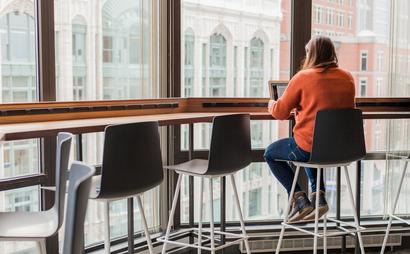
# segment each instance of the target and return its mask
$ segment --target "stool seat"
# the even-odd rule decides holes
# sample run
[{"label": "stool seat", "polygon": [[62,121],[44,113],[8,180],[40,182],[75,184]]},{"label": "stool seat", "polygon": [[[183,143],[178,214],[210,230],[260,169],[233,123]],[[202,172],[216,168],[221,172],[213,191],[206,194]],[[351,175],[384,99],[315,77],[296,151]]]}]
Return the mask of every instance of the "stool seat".
[{"label": "stool seat", "polygon": [[201,176],[206,175],[208,168],[209,161],[208,160],[200,159],[194,159],[189,161],[175,165],[165,166],[163,167],[170,170],[175,170],[175,171],[190,175],[192,175]]},{"label": "stool seat", "polygon": [[342,163],[326,164],[310,162],[299,162],[295,161],[281,160],[278,159],[275,161],[279,161],[290,162],[296,166],[301,167],[318,168],[328,168],[341,167],[348,166],[352,163]]},{"label": "stool seat", "polygon": [[54,234],[58,229],[58,214],[56,210],[52,209],[42,212],[4,212],[0,213],[0,234],[2,238],[45,238],[50,236]]}]

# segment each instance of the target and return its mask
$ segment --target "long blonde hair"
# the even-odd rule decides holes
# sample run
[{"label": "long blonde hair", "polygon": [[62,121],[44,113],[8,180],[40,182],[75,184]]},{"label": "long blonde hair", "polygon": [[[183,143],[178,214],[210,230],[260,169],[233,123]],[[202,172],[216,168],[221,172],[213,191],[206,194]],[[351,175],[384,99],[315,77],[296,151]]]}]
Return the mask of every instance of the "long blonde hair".
[{"label": "long blonde hair", "polygon": [[338,66],[338,60],[335,49],[334,45],[330,38],[325,36],[315,36],[310,40],[306,46],[306,57],[303,62],[302,69],[308,69],[312,68],[323,67],[322,73],[328,69],[328,68]]}]

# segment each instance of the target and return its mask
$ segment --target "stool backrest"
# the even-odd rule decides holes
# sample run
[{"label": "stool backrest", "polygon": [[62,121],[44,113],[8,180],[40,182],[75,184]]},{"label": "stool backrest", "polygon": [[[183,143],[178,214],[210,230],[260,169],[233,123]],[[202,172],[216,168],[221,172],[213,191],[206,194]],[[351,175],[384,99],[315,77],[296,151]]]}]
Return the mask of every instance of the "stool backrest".
[{"label": "stool backrest", "polygon": [[65,229],[64,231],[63,254],[84,253],[84,224],[87,208],[91,183],[91,178],[95,173],[95,169],[80,162],[73,162],[70,171],[68,191],[67,206]]},{"label": "stool backrest", "polygon": [[362,113],[360,109],[326,109],[318,112],[316,116],[314,131],[312,150],[310,159],[310,163],[329,164],[348,163],[362,159],[366,154],[365,141],[364,137]]},{"label": "stool backrest", "polygon": [[212,133],[209,156],[209,162],[207,174],[213,175],[217,175],[231,173],[242,169],[248,166],[252,160],[251,149],[250,126],[250,114],[236,114],[232,115],[215,116],[213,120]]},{"label": "stool backrest", "polygon": [[159,131],[158,122],[143,122],[141,123],[134,123],[108,126],[105,130],[105,135],[101,179],[101,184],[98,198],[122,198],[139,194],[148,190],[160,184],[163,179],[163,168],[161,155]]},{"label": "stool backrest", "polygon": [[72,139],[73,135],[70,133],[66,133],[62,132],[57,134],[56,159],[56,166],[55,170],[56,178],[55,184],[56,188],[55,195],[55,199],[53,208],[57,212],[58,216],[58,226],[57,230],[62,226],[64,219],[64,210],[66,195],[66,185],[68,173],[68,169],[71,147]]}]

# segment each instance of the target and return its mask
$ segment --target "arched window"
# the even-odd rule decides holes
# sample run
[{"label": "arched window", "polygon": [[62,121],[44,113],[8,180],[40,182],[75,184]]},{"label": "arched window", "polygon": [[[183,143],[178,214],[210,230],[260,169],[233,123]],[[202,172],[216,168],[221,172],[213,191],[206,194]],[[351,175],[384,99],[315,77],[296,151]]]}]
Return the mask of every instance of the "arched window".
[{"label": "arched window", "polygon": [[252,97],[260,97],[263,95],[263,91],[264,85],[263,87],[264,69],[264,44],[262,40],[258,38],[253,38],[250,43],[250,71],[249,76],[250,80],[249,95]]},{"label": "arched window", "polygon": [[2,102],[28,102],[36,100],[36,83],[35,52],[35,23],[33,17],[26,13],[15,11],[6,14],[0,18],[1,45],[2,73],[1,85],[2,93]]},{"label": "arched window", "polygon": [[210,39],[210,56],[209,79],[209,96],[226,96],[226,79],[227,57],[227,45],[226,40],[223,35],[219,34],[213,34]]},{"label": "arched window", "polygon": [[185,45],[184,67],[184,93],[185,97],[193,96],[194,69],[194,45],[195,41],[194,34],[192,30],[193,29],[188,29],[185,33],[184,38],[185,36]]},{"label": "arched window", "polygon": [[77,16],[73,19],[72,24],[72,46],[73,68],[73,100],[82,100],[86,99],[86,76],[87,71],[86,54],[86,41],[87,25],[82,17]]}]

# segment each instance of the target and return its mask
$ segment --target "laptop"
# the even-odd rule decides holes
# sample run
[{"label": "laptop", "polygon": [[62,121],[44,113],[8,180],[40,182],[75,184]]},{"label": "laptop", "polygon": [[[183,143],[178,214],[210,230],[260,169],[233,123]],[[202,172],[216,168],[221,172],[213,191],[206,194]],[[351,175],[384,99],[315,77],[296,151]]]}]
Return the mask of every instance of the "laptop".
[{"label": "laptop", "polygon": [[270,98],[276,101],[277,100],[281,97],[286,89],[287,85],[288,85],[288,81],[270,81],[268,82],[269,86],[269,90]]}]

